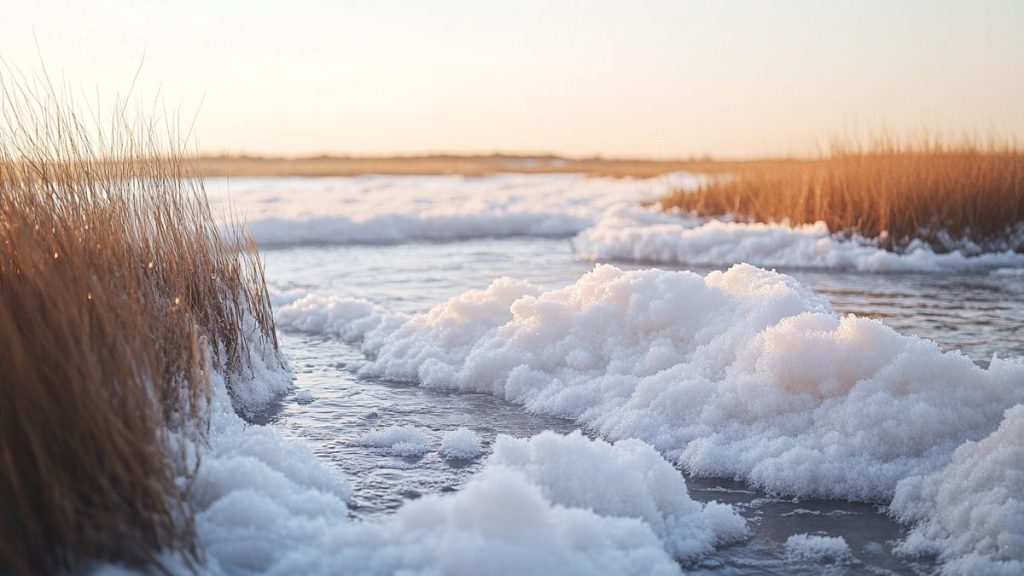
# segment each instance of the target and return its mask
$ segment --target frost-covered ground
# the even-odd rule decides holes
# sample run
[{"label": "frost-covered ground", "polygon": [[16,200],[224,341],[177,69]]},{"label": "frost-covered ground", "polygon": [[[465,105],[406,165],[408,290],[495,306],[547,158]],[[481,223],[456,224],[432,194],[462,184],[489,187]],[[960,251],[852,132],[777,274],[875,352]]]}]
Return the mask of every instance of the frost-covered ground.
[{"label": "frost-covered ground", "polygon": [[[223,414],[204,481],[200,533],[217,568],[226,573],[392,571],[580,573],[673,573],[681,569],[708,573],[929,572],[935,557],[951,573],[1018,573],[1024,552],[1024,459],[1019,442],[1024,383],[1023,344],[1019,336],[1024,310],[1017,256],[975,258],[919,252],[897,257],[835,239],[820,230],[704,224],[685,223],[634,206],[686,177],[648,181],[587,180],[570,175],[453,178],[258,179],[231,183],[231,196],[264,243],[279,325],[298,388],[261,416],[270,428],[247,427]],[[697,273],[598,267],[581,257],[703,264]],[[736,259],[796,270],[794,278],[747,266],[724,271]],[[283,439],[302,439],[320,459]]]}]

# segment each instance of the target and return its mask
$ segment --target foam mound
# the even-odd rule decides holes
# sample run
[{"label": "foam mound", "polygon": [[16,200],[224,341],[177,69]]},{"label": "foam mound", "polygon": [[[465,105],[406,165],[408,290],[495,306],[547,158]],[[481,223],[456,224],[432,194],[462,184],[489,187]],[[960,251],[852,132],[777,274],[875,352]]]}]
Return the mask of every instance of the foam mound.
[{"label": "foam mound", "polygon": [[396,456],[418,456],[427,452],[430,448],[430,442],[422,430],[412,426],[391,426],[384,428],[370,431],[359,440],[360,445],[383,449]]},{"label": "foam mound", "polygon": [[217,212],[241,216],[261,247],[332,243],[386,244],[413,241],[439,241],[486,237],[527,236],[569,237],[594,223],[604,210],[618,204],[632,204],[661,196],[675,187],[696,183],[695,177],[679,173],[653,179],[588,178],[577,174],[503,174],[480,177],[444,176],[372,176],[321,178],[232,178],[229,184],[221,179],[210,179],[205,183],[212,205]]},{"label": "foam mound", "polygon": [[346,572],[369,574],[444,574],[448,575],[507,574],[554,574],[558,575],[615,574],[680,574],[679,569],[649,527],[637,519],[604,517],[588,510],[554,505],[523,477],[506,468],[488,469],[469,481],[460,491],[448,496],[427,496],[403,506],[396,514],[382,521],[320,526],[323,531],[304,546],[283,550],[266,574],[334,574],[343,567]]},{"label": "foam mound", "polygon": [[748,533],[746,522],[730,506],[713,502],[702,504],[691,499],[682,475],[651,446],[636,440],[623,440],[613,445],[599,440],[590,440],[577,431],[566,436],[545,432],[528,439],[517,439],[506,436],[499,437],[487,465],[509,467],[524,475],[547,498],[561,505],[588,509],[603,516],[642,519],[665,543],[667,549],[677,558],[687,560],[708,553],[717,545],[744,538]]},{"label": "foam mound", "polygon": [[[827,302],[787,276],[742,264],[709,275],[657,270],[628,271],[601,264],[569,287],[547,291],[513,279],[498,279],[489,288],[460,295],[424,313],[400,319],[368,306],[366,317],[330,327],[328,332],[360,342],[368,358],[358,369],[364,375],[419,382],[422,386],[497,394],[536,412],[575,419],[608,440],[640,438],[696,475],[738,478],[774,492],[798,496],[890,503],[898,517],[917,526],[904,548],[922,553],[941,552],[949,570],[983,560],[1016,568],[1021,559],[1019,505],[1022,500],[1020,453],[1002,446],[1018,431],[1021,409],[1011,410],[1000,428],[1003,411],[1024,401],[1024,361],[995,358],[983,369],[958,352],[942,352],[933,342],[897,333],[878,321],[836,314]],[[335,298],[319,296],[303,313],[316,318],[320,308],[339,305]]]},{"label": "foam mound", "polygon": [[942,571],[949,574],[1024,574],[1024,433],[1024,404],[1007,410],[998,429],[980,442],[967,442],[956,450],[949,465],[940,471],[927,476],[909,478],[900,483],[890,509],[904,521],[918,523],[900,547],[901,552],[916,555],[936,555],[947,562]]},{"label": "foam mound", "polygon": [[453,459],[472,459],[481,455],[483,451],[482,447],[476,433],[471,430],[465,428],[461,428],[456,430],[447,432],[443,435],[439,451],[443,457]]},{"label": "foam mound", "polygon": [[784,546],[787,556],[796,559],[805,561],[838,563],[847,561],[852,558],[850,549],[844,538],[807,534],[796,534],[788,538]]},{"label": "foam mound", "polygon": [[[316,458],[303,444],[284,440],[273,428],[247,425],[233,412],[222,385],[216,396],[210,447],[202,447],[194,493],[198,538],[205,556],[204,574],[335,574],[339,571],[363,574],[525,574],[584,575],[643,574],[672,575],[681,573],[678,558],[709,551],[712,544],[744,535],[746,526],[728,505],[699,505],[688,498],[681,475],[652,449],[636,441],[613,445],[580,437],[547,434],[529,441],[498,437],[499,449],[480,472],[455,494],[427,496],[403,506],[394,514],[372,521],[351,521],[346,503],[352,493],[344,478]],[[602,489],[573,493],[581,474],[563,472],[564,458],[587,470],[606,474],[619,481]],[[120,574],[126,572],[107,566],[98,573]]]},{"label": "foam mound", "polygon": [[209,446],[199,448],[201,454],[192,497],[196,513],[197,538],[208,561],[207,571],[214,574],[260,573],[275,565],[282,551],[295,548],[305,549],[324,527],[347,521],[351,487],[341,473],[323,465],[305,444],[285,441],[273,428],[249,425],[237,416],[221,387],[215,394]]},{"label": "foam mound", "polygon": [[581,232],[573,241],[577,254],[584,259],[611,261],[635,261],[651,263],[717,266],[745,263],[766,267],[852,270],[866,272],[949,272],[1024,267],[1024,254],[1011,252],[978,253],[959,251],[936,253],[925,243],[912,243],[903,254],[887,251],[864,238],[841,238],[832,234],[824,223],[793,226],[778,224],[745,223],[654,215],[651,211],[633,207],[615,207],[604,214],[595,225]]},{"label": "foam mound", "polygon": [[[357,325],[367,326],[362,345],[371,358],[359,369],[364,375],[416,382],[431,387],[497,394],[537,412],[576,419],[609,439],[638,438],[650,443],[696,474],[742,478],[770,490],[792,495],[887,502],[901,478],[938,471],[963,441],[981,439],[996,428],[1002,411],[1021,400],[1024,363],[996,359],[984,370],[959,353],[942,353],[933,342],[898,334],[877,321],[835,314],[826,300],[809,292],[788,276],[743,265],[702,277],[693,273],[650,270],[627,272],[603,264],[567,288],[545,292],[524,282],[501,278],[486,289],[457,296],[425,313],[393,322],[381,319],[382,311],[366,307],[367,317],[331,327],[329,333],[358,339]],[[303,314],[315,318],[337,304],[331,298],[321,298],[319,307],[306,307]],[[284,328],[323,324],[313,321],[281,323]]]}]

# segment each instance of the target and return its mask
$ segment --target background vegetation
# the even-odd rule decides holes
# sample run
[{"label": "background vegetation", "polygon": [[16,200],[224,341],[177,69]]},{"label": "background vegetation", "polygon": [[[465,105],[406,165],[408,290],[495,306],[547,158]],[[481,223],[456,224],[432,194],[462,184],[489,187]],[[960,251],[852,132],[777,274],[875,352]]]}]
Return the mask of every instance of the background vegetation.
[{"label": "background vegetation", "polygon": [[711,217],[732,216],[744,221],[785,222],[795,225],[824,221],[831,231],[877,239],[886,248],[900,250],[917,238],[940,252],[962,247],[971,250],[1024,250],[1024,155],[1012,145],[965,143],[949,146],[933,139],[909,144],[882,139],[866,147],[837,144],[828,155],[808,160],[753,164],[726,177],[710,179],[695,191],[680,190],[661,200],[661,207]]}]

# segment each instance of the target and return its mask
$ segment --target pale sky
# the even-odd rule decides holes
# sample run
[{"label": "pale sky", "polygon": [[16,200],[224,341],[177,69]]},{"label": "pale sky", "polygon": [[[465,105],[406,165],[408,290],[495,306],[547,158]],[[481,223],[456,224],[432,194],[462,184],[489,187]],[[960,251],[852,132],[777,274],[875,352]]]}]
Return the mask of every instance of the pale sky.
[{"label": "pale sky", "polygon": [[722,157],[806,152],[833,135],[879,131],[993,134],[1024,141],[1024,0],[906,1],[606,1],[516,0],[512,1],[128,0],[0,0],[0,56],[25,73],[37,70],[40,52],[52,78],[108,101],[127,91],[141,61],[144,65],[133,95],[181,111],[189,123],[195,113],[197,142],[201,150],[285,154],[377,154],[443,152],[552,152],[573,155],[676,157],[704,153]]}]

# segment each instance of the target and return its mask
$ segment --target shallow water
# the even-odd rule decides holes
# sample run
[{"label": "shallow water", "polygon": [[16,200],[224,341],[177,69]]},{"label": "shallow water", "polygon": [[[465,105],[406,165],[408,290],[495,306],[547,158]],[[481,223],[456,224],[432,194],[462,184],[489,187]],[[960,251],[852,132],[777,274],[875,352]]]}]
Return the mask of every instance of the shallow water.
[{"label": "shallow water", "polygon": [[[348,344],[318,336],[282,334],[282,344],[294,372],[296,389],[312,393],[312,403],[300,403],[294,392],[264,418],[289,436],[305,438],[319,455],[343,469],[354,486],[353,515],[363,518],[385,513],[420,495],[455,490],[481,466],[480,461],[445,461],[433,450],[417,458],[396,457],[358,445],[358,439],[370,429],[392,425],[412,425],[425,429],[435,449],[443,432],[464,426],[476,430],[487,452],[497,433],[528,437],[543,430],[567,432],[577,428],[571,421],[531,414],[492,395],[445,393],[408,384],[359,379],[345,367],[363,356]],[[486,287],[495,277],[519,277],[548,288],[570,284],[594,265],[577,260],[567,239],[510,238],[377,246],[306,246],[265,251],[268,282],[274,291],[299,290],[364,298],[394,311],[419,312],[463,291]],[[754,535],[749,540],[720,550],[687,569],[713,574],[812,573],[926,573],[935,567],[929,561],[913,561],[891,554],[892,546],[904,530],[874,505],[777,498],[731,480],[688,478],[694,499],[733,503],[749,521]],[[899,332],[933,339],[945,349],[958,349],[983,366],[995,353],[1002,357],[1024,355],[1024,342],[1017,331],[1024,319],[1024,283],[1021,278],[979,273],[968,275],[902,274],[877,275],[834,272],[787,271],[817,292],[828,297],[838,311],[881,319]],[[824,565],[787,559],[782,546],[790,534],[811,533],[844,537],[856,560],[840,565]]]}]

